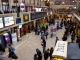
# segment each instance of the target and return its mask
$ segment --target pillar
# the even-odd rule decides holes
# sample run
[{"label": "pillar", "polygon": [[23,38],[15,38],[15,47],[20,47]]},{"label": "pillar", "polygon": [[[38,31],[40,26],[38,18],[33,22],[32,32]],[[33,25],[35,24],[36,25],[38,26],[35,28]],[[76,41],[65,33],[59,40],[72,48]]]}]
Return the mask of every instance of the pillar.
[{"label": "pillar", "polygon": [[25,3],[30,3],[30,0],[25,0]]},{"label": "pillar", "polygon": [[14,1],[13,0],[9,0],[9,9],[11,12],[12,9],[13,4],[14,6]]}]

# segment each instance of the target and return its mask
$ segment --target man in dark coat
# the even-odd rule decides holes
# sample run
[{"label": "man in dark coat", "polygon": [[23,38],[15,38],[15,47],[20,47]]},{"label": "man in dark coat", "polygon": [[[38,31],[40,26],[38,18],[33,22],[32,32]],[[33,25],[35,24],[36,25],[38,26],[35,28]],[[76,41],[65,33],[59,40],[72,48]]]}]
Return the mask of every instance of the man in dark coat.
[{"label": "man in dark coat", "polygon": [[68,40],[67,39],[67,36],[65,34],[62,39],[64,41]]},{"label": "man in dark coat", "polygon": [[46,50],[44,53],[44,60],[47,60],[49,56],[49,54]]},{"label": "man in dark coat", "polygon": [[37,54],[38,56],[38,60],[42,60],[42,55],[40,50],[38,49],[36,49]]},{"label": "man in dark coat", "polygon": [[41,44],[43,48],[43,54],[46,48],[46,42],[44,38]]}]

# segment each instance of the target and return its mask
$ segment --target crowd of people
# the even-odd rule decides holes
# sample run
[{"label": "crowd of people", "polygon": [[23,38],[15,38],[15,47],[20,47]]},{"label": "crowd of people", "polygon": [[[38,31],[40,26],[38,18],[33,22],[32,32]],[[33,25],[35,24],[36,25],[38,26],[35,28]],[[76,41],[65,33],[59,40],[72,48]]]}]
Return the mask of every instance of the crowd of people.
[{"label": "crowd of people", "polygon": [[76,33],[75,35],[75,30],[76,26],[75,28],[75,23],[70,20],[68,21],[64,21],[65,32],[64,33],[62,40],[65,41],[66,41],[68,36],[70,35],[71,37],[71,42],[74,42],[75,38]]},{"label": "crowd of people", "polygon": [[[50,58],[50,60],[52,60],[52,54],[54,50],[54,48],[52,46],[49,50],[49,48],[46,48],[46,39],[47,39],[49,34],[50,34],[51,38],[55,36],[56,36],[55,46],[56,44],[59,39],[56,35],[56,30],[62,29],[63,25],[63,21],[59,22],[59,21],[56,22],[52,19],[53,20],[49,21],[49,25],[48,23],[44,28],[44,24],[43,23],[42,27],[38,26],[35,27],[35,31],[34,29],[36,35],[40,35],[41,37],[42,42],[41,45],[43,49],[43,54],[41,52],[37,47],[36,52],[36,54],[34,54],[34,60],[42,60],[42,55],[45,55],[44,56],[44,60],[48,60],[46,59]],[[49,33],[48,28],[50,25],[50,33]]]},{"label": "crowd of people", "polygon": [[[75,34],[76,36],[75,31],[75,23],[70,20],[68,21],[65,20],[65,21],[62,20],[54,21],[54,19],[53,19],[46,24],[47,25],[42,24],[42,26],[36,26],[34,29],[35,35],[37,35],[41,36],[42,43],[41,44],[41,45],[43,49],[43,55],[38,47],[36,50],[36,54],[34,54],[34,60],[42,60],[42,56],[44,55],[44,60],[48,60],[46,59],[50,58],[50,60],[52,60],[52,54],[54,50],[54,48],[53,47],[49,48],[46,48],[46,39],[48,39],[48,35],[50,34],[51,38],[54,36],[56,36],[55,45],[56,47],[56,44],[59,39],[56,35],[56,31],[60,29],[62,29],[62,28],[64,24],[65,29],[64,36],[63,34],[62,40],[65,41],[66,41],[68,36],[70,35],[71,37],[71,42],[74,42],[75,38]],[[7,57],[14,59],[18,59],[18,57],[15,53],[14,50],[15,52],[15,48],[14,48],[10,45],[8,45],[9,56]],[[2,48],[1,43],[0,45],[0,55],[2,55],[5,50]],[[48,31],[49,27],[50,25],[50,32]],[[48,25],[48,23],[49,23],[49,24]]]}]

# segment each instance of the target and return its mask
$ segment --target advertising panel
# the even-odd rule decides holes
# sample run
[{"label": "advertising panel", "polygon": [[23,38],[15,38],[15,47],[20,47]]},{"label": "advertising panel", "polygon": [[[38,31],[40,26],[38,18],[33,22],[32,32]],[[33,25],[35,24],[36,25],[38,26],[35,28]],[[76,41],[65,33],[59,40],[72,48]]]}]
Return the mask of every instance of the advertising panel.
[{"label": "advertising panel", "polygon": [[10,17],[4,17],[4,20],[5,26],[9,26],[14,24],[14,17],[12,16],[8,16]]},{"label": "advertising panel", "polygon": [[0,28],[3,28],[4,27],[3,23],[3,19],[1,17],[0,20]]},{"label": "advertising panel", "polygon": [[23,18],[24,22],[29,21],[29,14],[25,14],[27,15],[23,15]]},{"label": "advertising panel", "polygon": [[12,38],[12,43],[15,44],[17,43],[17,34],[15,33],[13,33],[11,34]]},{"label": "advertising panel", "polygon": [[22,23],[21,22],[21,18],[16,18],[16,24]]},{"label": "advertising panel", "polygon": [[4,33],[6,34],[2,34],[5,36],[5,40],[7,45],[10,44],[10,37],[8,33]]}]

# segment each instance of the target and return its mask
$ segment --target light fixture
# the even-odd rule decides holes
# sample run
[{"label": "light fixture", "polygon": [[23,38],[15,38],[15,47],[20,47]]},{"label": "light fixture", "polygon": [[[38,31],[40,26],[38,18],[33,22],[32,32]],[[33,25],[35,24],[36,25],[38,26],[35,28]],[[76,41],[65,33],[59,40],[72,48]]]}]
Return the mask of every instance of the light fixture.
[{"label": "light fixture", "polygon": [[48,2],[50,1],[48,0],[47,0]]},{"label": "light fixture", "polygon": [[74,2],[73,0],[72,2]]},{"label": "light fixture", "polygon": [[65,4],[65,2],[62,2],[62,4]]}]

